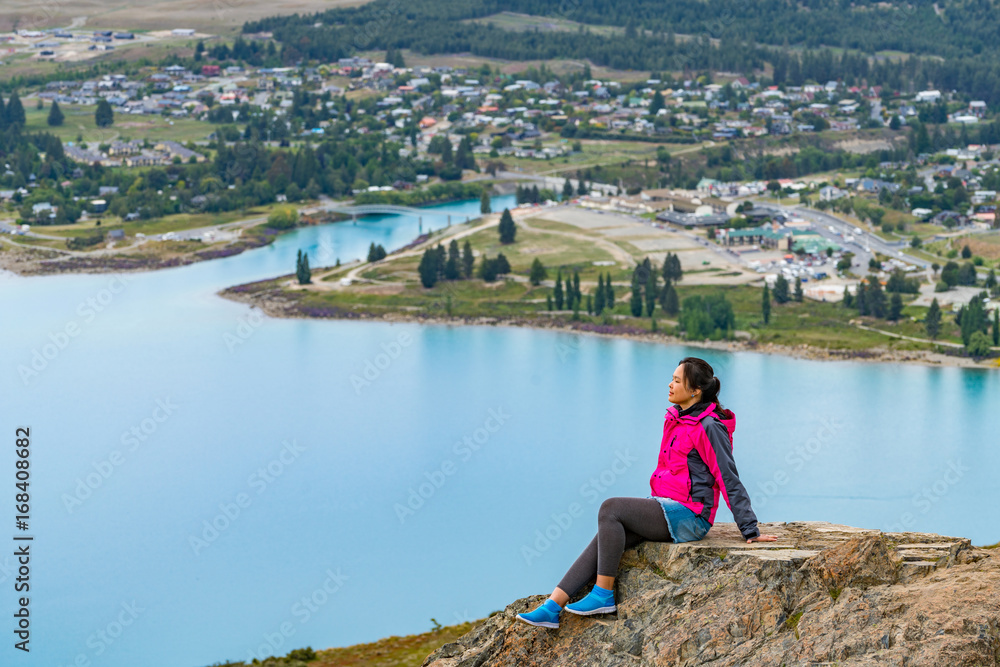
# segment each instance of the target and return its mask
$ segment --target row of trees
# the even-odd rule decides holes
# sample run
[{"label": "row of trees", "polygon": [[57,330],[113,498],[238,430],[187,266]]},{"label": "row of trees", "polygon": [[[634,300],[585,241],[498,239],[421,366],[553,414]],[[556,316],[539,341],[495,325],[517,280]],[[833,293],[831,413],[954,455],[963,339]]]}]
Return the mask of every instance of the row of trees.
[{"label": "row of trees", "polygon": [[[659,271],[655,270],[648,256],[634,268],[631,281],[630,312],[636,317],[641,317],[645,311],[646,316],[652,316],[658,302],[666,314],[675,315],[679,310],[678,298],[674,284],[682,278],[683,274],[679,257],[672,253],[668,253]],[[659,278],[663,278],[663,286],[659,284]]]},{"label": "row of trees", "polygon": [[[474,263],[474,259],[471,244],[467,239],[461,252],[456,239],[452,239],[447,250],[439,243],[436,247],[427,248],[423,254],[418,269],[422,285],[426,288],[431,288],[440,280],[460,280],[472,278]],[[509,271],[509,263],[506,270]]]}]

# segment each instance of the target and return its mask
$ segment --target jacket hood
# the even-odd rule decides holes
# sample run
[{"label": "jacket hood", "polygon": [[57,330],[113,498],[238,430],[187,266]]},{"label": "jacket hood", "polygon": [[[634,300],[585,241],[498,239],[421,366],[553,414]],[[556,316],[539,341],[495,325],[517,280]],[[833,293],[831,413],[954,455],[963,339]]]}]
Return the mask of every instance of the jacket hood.
[{"label": "jacket hood", "polygon": [[690,412],[684,415],[680,414],[681,410],[678,405],[673,405],[668,409],[666,417],[668,420],[681,421],[692,423],[697,423],[707,416],[711,416],[715,418],[727,429],[731,443],[733,438],[733,434],[735,430],[735,414],[729,409],[721,408],[716,402],[706,403],[697,404],[693,406]]}]

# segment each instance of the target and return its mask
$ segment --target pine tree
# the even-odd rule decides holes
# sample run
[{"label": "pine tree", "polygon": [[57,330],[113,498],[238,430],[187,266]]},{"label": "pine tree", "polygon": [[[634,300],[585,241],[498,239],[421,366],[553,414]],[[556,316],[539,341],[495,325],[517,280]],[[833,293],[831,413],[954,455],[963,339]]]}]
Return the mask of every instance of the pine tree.
[{"label": "pine tree", "polygon": [[769,322],[771,307],[771,300],[770,291],[766,283],[765,283],[762,296],[762,311],[763,321],[766,326]]},{"label": "pine tree", "polygon": [[1000,308],[994,310],[994,315],[992,327],[992,338],[994,346],[1000,346]]},{"label": "pine tree", "polygon": [[866,316],[870,314],[870,310],[868,304],[866,282],[860,281],[857,286],[855,302],[856,302],[859,315]]},{"label": "pine tree", "polygon": [[640,273],[642,268],[640,263],[633,271],[631,283],[630,311],[634,317],[642,317],[643,307],[642,282],[640,277]]},{"label": "pine tree", "polygon": [[438,263],[438,254],[436,250],[432,248],[427,248],[423,254],[418,269],[422,285],[426,288],[430,288],[434,286],[438,279],[439,270]]},{"label": "pine tree", "polygon": [[593,304],[592,295],[588,293],[586,303],[586,308],[588,315],[593,314]]},{"label": "pine tree", "polygon": [[882,289],[881,285],[876,276],[869,274],[868,281],[868,285],[866,288],[866,300],[870,314],[875,317],[880,318],[884,318],[887,312],[885,292]]},{"label": "pine tree", "polygon": [[664,312],[669,315],[676,315],[680,309],[679,299],[675,288],[672,283],[668,281],[661,290],[661,306]]},{"label": "pine tree", "polygon": [[573,302],[575,306],[579,306],[582,300],[582,296],[580,288],[580,283],[579,272],[576,270],[574,270],[573,281],[573,291],[574,295]]},{"label": "pine tree", "polygon": [[547,294],[546,297],[546,310],[548,311],[552,311],[553,309],[553,303],[551,294]]},{"label": "pine tree", "polygon": [[646,315],[652,317],[656,304],[657,296],[660,291],[657,282],[657,273],[650,268],[646,273],[645,295]]},{"label": "pine tree", "polygon": [[853,295],[848,286],[845,286],[843,293],[843,298],[842,302],[844,307],[849,308],[854,308],[854,299]]},{"label": "pine tree", "polygon": [[940,332],[941,318],[941,312],[939,304],[936,298],[934,298],[926,313],[924,321],[926,333],[929,338],[933,340],[937,338]]},{"label": "pine tree", "polygon": [[780,304],[788,302],[790,298],[789,291],[789,285],[787,280],[783,275],[779,274],[776,279],[773,293],[774,301]]},{"label": "pine tree", "polygon": [[99,127],[110,127],[113,123],[113,111],[111,106],[105,98],[101,98],[98,102],[95,112],[95,124]]},{"label": "pine tree", "polygon": [[568,200],[572,198],[574,194],[574,190],[568,178],[564,180],[564,183],[562,193],[562,200],[564,201]]},{"label": "pine tree", "polygon": [[598,282],[594,299],[594,311],[596,315],[601,315],[605,307],[605,288],[603,275],[599,273]]},{"label": "pine tree", "polygon": [[577,195],[584,195],[588,193],[588,189],[585,183],[582,178],[578,180]]},{"label": "pine tree", "polygon": [[463,277],[467,279],[471,278],[472,276],[474,264],[474,258],[470,242],[467,238],[463,246],[462,263]]},{"label": "pine tree", "polygon": [[311,271],[309,267],[307,253],[303,253],[301,249],[299,249],[297,254],[296,267],[296,276],[299,284],[307,284],[311,282]]},{"label": "pine tree", "polygon": [[6,113],[6,106],[3,99],[2,95],[0,95],[0,131],[4,130],[7,126]]},{"label": "pine tree", "polygon": [[562,284],[561,271],[557,271],[557,277],[554,289],[554,294],[555,310],[563,310],[563,288]]},{"label": "pine tree", "polygon": [[8,100],[4,115],[7,127],[14,127],[23,128],[26,122],[26,117],[24,109],[18,94],[15,90]]},{"label": "pine tree", "polygon": [[529,280],[532,285],[537,286],[548,276],[545,268],[540,259],[536,257],[532,263],[529,276]]},{"label": "pine tree", "polygon": [[47,124],[52,127],[61,126],[64,121],[64,116],[60,109],[57,101],[53,100],[50,109],[47,119]]},{"label": "pine tree", "polygon": [[887,319],[891,321],[898,321],[900,318],[903,305],[900,293],[895,292],[891,295],[889,309],[887,316]]},{"label": "pine tree", "polygon": [[800,278],[796,277],[794,292],[794,300],[797,302],[803,302],[803,292]]},{"label": "pine tree", "polygon": [[505,208],[501,215],[501,218],[499,224],[499,232],[500,242],[504,244],[509,244],[515,242],[516,227],[509,209]]},{"label": "pine tree", "polygon": [[615,293],[611,278],[610,271],[605,278],[605,306],[607,310],[613,310],[615,306]]}]

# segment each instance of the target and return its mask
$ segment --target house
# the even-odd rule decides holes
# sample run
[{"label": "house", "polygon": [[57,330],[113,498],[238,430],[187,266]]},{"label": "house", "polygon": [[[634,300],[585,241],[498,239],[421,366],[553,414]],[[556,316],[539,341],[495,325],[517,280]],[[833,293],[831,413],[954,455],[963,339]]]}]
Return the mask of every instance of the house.
[{"label": "house", "polygon": [[163,141],[156,144],[154,148],[165,153],[171,157],[178,157],[184,162],[188,162],[193,158],[198,162],[202,162],[206,159],[203,155],[187,148],[175,141]]},{"label": "house", "polygon": [[109,230],[107,235],[107,239],[112,240],[121,240],[125,238],[124,230],[120,228]]},{"label": "house", "polygon": [[845,196],[847,193],[843,190],[834,186],[828,186],[830,185],[820,188],[819,193],[819,197],[821,201],[833,201]]},{"label": "house", "polygon": [[928,91],[922,91],[917,93],[914,99],[914,101],[918,103],[935,102],[939,101],[941,98],[941,93],[937,90],[930,90]]}]

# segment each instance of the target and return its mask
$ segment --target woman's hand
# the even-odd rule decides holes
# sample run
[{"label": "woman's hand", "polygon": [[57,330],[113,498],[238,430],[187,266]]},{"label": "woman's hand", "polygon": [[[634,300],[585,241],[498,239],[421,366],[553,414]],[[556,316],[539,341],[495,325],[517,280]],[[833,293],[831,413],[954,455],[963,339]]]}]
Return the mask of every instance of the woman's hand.
[{"label": "woman's hand", "polygon": [[773,535],[762,534],[756,537],[747,539],[747,544],[751,543],[755,541],[763,542],[767,541],[768,542],[777,541],[778,537]]}]

